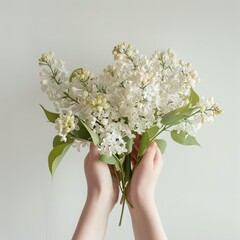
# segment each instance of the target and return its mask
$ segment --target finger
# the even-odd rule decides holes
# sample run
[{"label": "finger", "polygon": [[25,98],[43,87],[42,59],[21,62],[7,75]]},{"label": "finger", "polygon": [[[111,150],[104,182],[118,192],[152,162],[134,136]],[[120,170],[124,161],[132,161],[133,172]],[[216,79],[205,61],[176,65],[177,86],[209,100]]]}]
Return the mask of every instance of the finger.
[{"label": "finger", "polygon": [[96,146],[92,143],[90,143],[88,157],[86,160],[87,161],[86,165],[87,167],[92,169],[92,170],[96,168],[99,164],[100,160],[99,162],[99,152],[97,146]]},{"label": "finger", "polygon": [[90,143],[89,158],[88,163],[89,161],[88,165],[92,170],[95,169],[95,170],[98,169],[98,172],[100,168],[102,172],[102,169],[104,169],[108,168],[107,164],[100,160],[100,154],[97,146],[92,143]]},{"label": "finger", "polygon": [[120,181],[118,179],[120,178],[116,175],[118,174],[114,168],[114,166],[109,164],[108,165],[112,179],[113,180],[117,183]]},{"label": "finger", "polygon": [[92,143],[90,143],[90,151],[89,149],[90,158],[93,160],[98,160],[99,156],[99,154],[98,147]]},{"label": "finger", "polygon": [[154,166],[157,167],[161,167],[163,164],[163,160],[161,152],[158,147],[157,149],[156,147],[156,152],[154,158]]},{"label": "finger", "polygon": [[142,162],[142,164],[153,167],[154,162],[154,158],[156,153],[157,146],[156,142],[152,141],[154,142],[151,142],[147,150],[142,158],[141,162],[140,161],[140,165]]},{"label": "finger", "polygon": [[89,153],[88,153],[85,158],[84,161],[84,169],[86,170],[89,160]]}]

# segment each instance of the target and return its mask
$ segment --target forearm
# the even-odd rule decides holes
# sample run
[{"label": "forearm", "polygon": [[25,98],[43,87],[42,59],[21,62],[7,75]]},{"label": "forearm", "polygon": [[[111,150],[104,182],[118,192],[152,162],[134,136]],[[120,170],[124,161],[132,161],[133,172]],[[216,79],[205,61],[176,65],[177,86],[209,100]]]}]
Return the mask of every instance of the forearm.
[{"label": "forearm", "polygon": [[133,208],[129,207],[132,221],[135,239],[136,240],[167,240],[167,237],[163,228],[163,226],[159,215],[158,210],[154,201],[149,201],[143,205],[136,204]]},{"label": "forearm", "polygon": [[101,196],[96,196],[92,197],[88,196],[80,218],[72,240],[100,240],[104,239],[104,237],[108,221],[108,218],[111,210],[107,204],[107,201]]}]

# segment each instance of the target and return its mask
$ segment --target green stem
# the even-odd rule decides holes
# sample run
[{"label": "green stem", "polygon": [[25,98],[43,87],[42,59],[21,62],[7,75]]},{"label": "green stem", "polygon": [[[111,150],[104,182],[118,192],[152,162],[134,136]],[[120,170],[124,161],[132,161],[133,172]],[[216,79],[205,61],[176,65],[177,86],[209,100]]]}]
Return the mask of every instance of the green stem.
[{"label": "green stem", "polygon": [[121,226],[123,217],[124,210],[125,206],[126,199],[126,195],[124,192],[123,198],[122,207],[121,214],[119,222],[119,226]]},{"label": "green stem", "polygon": [[156,139],[157,136],[164,131],[171,127],[172,126],[164,126],[151,140],[152,142],[155,138]]},{"label": "green stem", "polygon": [[[133,207],[132,203],[128,200],[127,196],[125,196],[126,198],[126,200],[130,207],[133,208]],[[126,187],[126,191],[127,189],[128,184]]]},{"label": "green stem", "polygon": [[135,70],[137,66],[134,61],[132,57],[128,55],[126,50],[124,50],[124,53],[126,56],[132,63],[134,67],[134,71]]},{"label": "green stem", "polygon": [[[164,131],[173,126],[171,125],[167,126],[164,126],[151,140],[152,142],[155,138],[156,139],[157,136]],[[186,117],[184,120],[185,121],[189,118],[201,112],[199,109],[198,111],[197,111],[194,113]],[[209,111],[212,109],[207,109],[204,111]]]},{"label": "green stem", "polygon": [[117,156],[113,155],[117,162],[120,169],[121,176],[121,180],[122,181],[118,180],[120,189],[121,189],[122,193],[122,197],[120,203],[122,203],[122,207],[121,214],[119,222],[119,226],[121,226],[124,211],[126,202],[127,201],[130,206],[133,207],[131,203],[128,200],[126,195],[127,185],[125,181],[125,174],[122,163],[120,161]]},{"label": "green stem", "polygon": [[118,184],[122,193],[123,193],[123,190],[121,185],[120,182],[117,171],[116,170],[114,165],[114,172],[118,182]]},{"label": "green stem", "polygon": [[79,104],[79,102],[75,99],[70,96],[67,92],[63,92],[64,95],[71,100],[76,103]]},{"label": "green stem", "polygon": [[122,198],[122,207],[121,214],[119,222],[119,225],[120,227],[122,222],[124,210],[125,206],[126,196],[126,190],[125,181],[124,177],[125,179],[123,167],[121,161],[120,163],[120,169],[122,177],[122,187],[123,191],[122,195],[123,193]]},{"label": "green stem", "polygon": [[60,81],[56,79],[57,72],[54,72],[50,63],[47,63],[47,65],[50,69],[52,74],[53,81],[54,79],[55,81],[59,86],[60,82]]}]

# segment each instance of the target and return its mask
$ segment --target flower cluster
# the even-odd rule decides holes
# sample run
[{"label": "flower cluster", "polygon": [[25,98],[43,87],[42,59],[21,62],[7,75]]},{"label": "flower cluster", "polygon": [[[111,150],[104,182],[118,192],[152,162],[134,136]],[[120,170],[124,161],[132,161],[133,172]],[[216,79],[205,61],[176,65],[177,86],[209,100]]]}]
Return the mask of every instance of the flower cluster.
[{"label": "flower cluster", "polygon": [[74,130],[78,130],[77,119],[76,121],[74,114],[73,116],[71,111],[69,111],[69,112],[61,114],[59,116],[55,121],[55,127],[57,131],[59,136],[61,137],[61,141],[66,142],[67,140],[67,134],[73,131]]},{"label": "flower cluster", "polygon": [[52,101],[57,111],[59,111],[62,109],[67,109],[71,103],[70,101],[66,101],[66,93],[64,92],[67,92],[69,87],[69,72],[65,67],[65,63],[61,60],[57,60],[54,58],[55,54],[54,52],[50,52],[42,55],[42,56],[39,60],[39,64],[42,68],[42,71],[40,73],[41,81],[41,85],[42,91],[46,93],[51,101]]},{"label": "flower cluster", "polygon": [[[153,126],[165,127],[162,121],[163,116],[189,103],[191,91],[200,80],[197,73],[193,68],[191,63],[186,63],[182,60],[178,60],[172,50],[154,52],[151,57],[141,54],[129,44],[122,43],[114,47],[112,52],[114,57],[115,63],[106,67],[100,75],[96,77],[90,72],[82,68],[74,70],[70,76],[63,61],[54,59],[54,53],[43,54],[39,61],[42,71],[40,74],[42,79],[41,83],[43,91],[48,95],[50,100],[54,103],[57,111],[61,110],[70,110],[75,115],[83,120],[101,139],[99,146],[100,153],[110,156],[116,154],[127,153],[125,137],[132,138],[137,134],[141,134]],[[221,113],[221,109],[217,105],[212,98],[207,98],[201,97],[195,105],[195,110],[180,122],[171,127],[174,130],[183,131],[195,135],[197,131],[203,123],[211,122],[215,116]],[[75,123],[69,115],[61,115],[56,122],[56,126],[59,136],[65,141],[68,133],[74,130]]]}]

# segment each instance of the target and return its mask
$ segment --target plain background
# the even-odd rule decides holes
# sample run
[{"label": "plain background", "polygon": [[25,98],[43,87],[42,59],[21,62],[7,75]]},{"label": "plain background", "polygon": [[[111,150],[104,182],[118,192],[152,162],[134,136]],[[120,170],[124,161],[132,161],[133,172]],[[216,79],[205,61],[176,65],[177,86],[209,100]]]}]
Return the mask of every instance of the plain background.
[{"label": "plain background", "polygon": [[[78,152],[72,148],[60,164],[53,181],[48,170],[47,158],[55,132],[54,126],[47,122],[38,104],[41,103],[49,109],[54,110],[52,105],[40,89],[38,59],[43,52],[54,50],[57,57],[65,59],[69,71],[81,66],[97,74],[108,64],[114,62],[111,53],[113,46],[124,41],[133,45],[144,53],[150,54],[157,49],[165,50],[171,47],[179,57],[191,62],[200,75],[202,81],[195,90],[201,95],[214,96],[225,113],[212,124],[205,125],[199,132],[198,139],[202,147],[186,147],[174,144],[167,135],[168,147],[164,157],[164,166],[157,190],[157,202],[163,223],[169,239],[174,240],[240,240],[240,162],[239,121],[240,55],[240,0],[159,1],[125,0],[120,1],[40,0],[4,1],[0,0],[0,91],[0,130],[0,239],[9,240],[64,240],[71,239],[86,197],[86,186],[82,163],[88,149]],[[117,227],[120,214],[120,205],[118,204],[110,216],[106,239],[133,239],[130,217],[126,210],[122,227]]]}]

